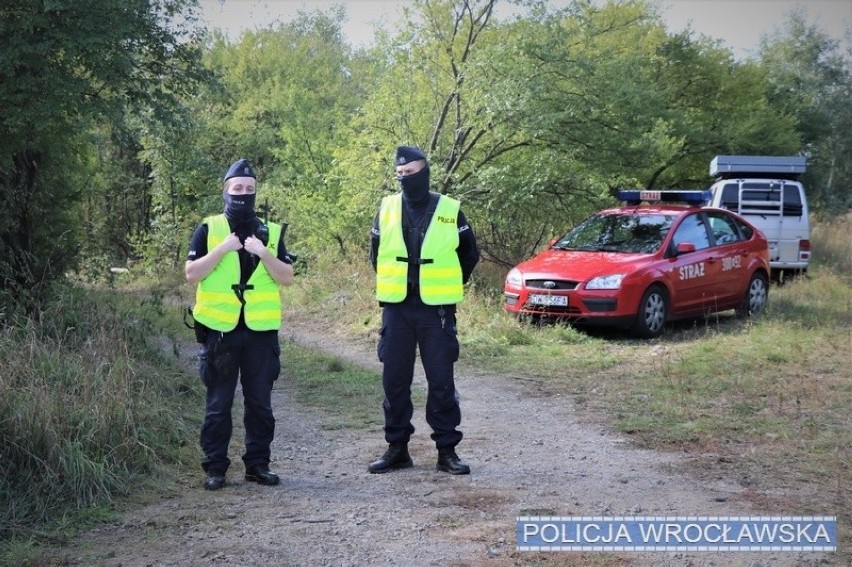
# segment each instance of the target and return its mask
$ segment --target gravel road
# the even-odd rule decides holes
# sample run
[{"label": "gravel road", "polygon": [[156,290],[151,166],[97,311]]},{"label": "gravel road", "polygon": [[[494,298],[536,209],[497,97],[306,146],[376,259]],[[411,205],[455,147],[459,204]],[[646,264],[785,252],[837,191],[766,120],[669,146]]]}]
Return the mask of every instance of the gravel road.
[{"label": "gravel road", "polygon": [[[834,554],[777,552],[745,553],[685,553],[639,552],[629,553],[523,552],[516,549],[515,522],[518,515],[647,516],[729,516],[762,514],[743,497],[743,488],[724,478],[700,481],[681,472],[682,455],[637,449],[593,420],[581,418],[568,398],[536,394],[535,377],[493,375],[461,362],[457,367],[465,437],[457,452],[472,468],[472,475],[456,477],[435,471],[436,454],[420,407],[415,406],[415,433],[410,446],[415,468],[379,475],[368,474],[366,465],[386,449],[381,432],[323,428],[323,415],[294,403],[286,381],[278,380],[273,400],[277,422],[272,468],[283,477],[280,486],[264,487],[243,481],[239,458],[240,436],[232,444],[232,467],[227,488],[211,493],[201,489],[202,474],[188,482],[182,494],[151,504],[87,534],[61,552],[68,565],[143,566],[235,564],[244,565],[316,565],[353,566],[381,564],[407,566],[610,565],[699,566],[722,565],[835,565]],[[285,355],[288,340],[315,347],[332,343],[331,354],[380,372],[374,344],[367,340],[348,342],[342,338],[331,341],[305,324],[282,332]],[[419,366],[415,385],[425,387]]]}]

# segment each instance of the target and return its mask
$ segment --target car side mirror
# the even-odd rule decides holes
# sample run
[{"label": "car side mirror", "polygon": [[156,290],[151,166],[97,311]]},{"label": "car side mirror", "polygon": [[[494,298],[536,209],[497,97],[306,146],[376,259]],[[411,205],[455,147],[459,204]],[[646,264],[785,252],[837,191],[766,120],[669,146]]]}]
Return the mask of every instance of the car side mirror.
[{"label": "car side mirror", "polygon": [[553,247],[559,239],[558,238],[555,238],[551,239],[550,244],[549,242],[549,247]]},{"label": "car side mirror", "polygon": [[677,245],[676,250],[676,255],[681,255],[687,253],[693,252],[697,249],[694,244],[690,242],[684,242]]}]

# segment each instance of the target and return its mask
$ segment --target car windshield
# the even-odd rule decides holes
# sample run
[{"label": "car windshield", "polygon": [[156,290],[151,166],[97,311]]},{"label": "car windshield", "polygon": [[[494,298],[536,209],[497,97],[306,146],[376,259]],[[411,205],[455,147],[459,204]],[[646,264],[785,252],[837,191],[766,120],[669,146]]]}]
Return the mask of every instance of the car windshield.
[{"label": "car windshield", "polygon": [[654,214],[640,215],[632,213],[597,214],[582,222],[555,243],[552,248],[564,250],[599,251],[629,253],[654,253],[660,248],[675,218],[675,215]]}]

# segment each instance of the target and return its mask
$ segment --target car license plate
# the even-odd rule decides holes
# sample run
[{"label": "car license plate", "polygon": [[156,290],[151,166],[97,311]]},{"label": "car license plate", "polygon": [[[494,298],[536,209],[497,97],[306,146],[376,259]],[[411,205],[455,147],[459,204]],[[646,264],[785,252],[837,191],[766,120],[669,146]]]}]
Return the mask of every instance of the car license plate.
[{"label": "car license plate", "polygon": [[549,306],[568,307],[568,297],[561,295],[537,294],[531,294],[529,300],[530,303],[536,305]]}]

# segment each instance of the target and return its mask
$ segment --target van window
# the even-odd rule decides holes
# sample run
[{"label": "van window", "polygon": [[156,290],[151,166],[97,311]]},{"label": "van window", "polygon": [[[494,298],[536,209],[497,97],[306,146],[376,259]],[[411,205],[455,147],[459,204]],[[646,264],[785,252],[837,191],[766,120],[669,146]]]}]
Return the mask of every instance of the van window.
[{"label": "van window", "polygon": [[[802,201],[798,186],[778,183],[760,182],[743,182],[742,187],[742,200],[750,203],[743,206],[741,212],[750,213],[777,214],[780,208],[782,193],[783,195],[783,216],[801,216],[803,212]],[[739,204],[740,186],[736,183],[729,183],[724,185],[720,202],[721,207],[735,211],[740,211]]]},{"label": "van window", "polygon": [[803,213],[803,205],[801,195],[798,187],[794,185],[784,185],[783,216],[801,216]]},{"label": "van window", "polygon": [[720,207],[735,211],[738,209],[739,199],[739,185],[736,183],[729,183],[724,186],[720,202]]}]

